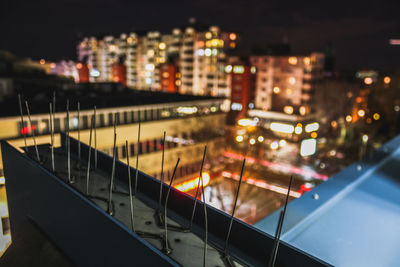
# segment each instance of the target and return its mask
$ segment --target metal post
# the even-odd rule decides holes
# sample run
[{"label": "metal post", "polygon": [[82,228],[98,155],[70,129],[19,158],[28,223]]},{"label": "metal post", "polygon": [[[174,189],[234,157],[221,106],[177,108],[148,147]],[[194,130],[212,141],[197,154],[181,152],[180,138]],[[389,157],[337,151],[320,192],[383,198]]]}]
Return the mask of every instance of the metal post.
[{"label": "metal post", "polygon": [[[203,263],[203,267],[205,267],[206,266],[207,252],[208,232],[208,221],[207,212],[207,208],[204,190],[204,182],[202,174],[202,170],[200,174],[201,179],[202,191],[203,202],[205,221],[205,237],[204,244]],[[203,158],[203,162],[204,164],[204,159],[206,154],[207,146],[205,146],[205,149]]]},{"label": "metal post", "polygon": [[272,250],[268,265],[270,267],[274,267],[276,259],[280,241],[280,237],[282,229],[284,218],[286,211],[289,197],[293,179],[292,175],[290,178],[288,190],[286,196],[285,203],[282,211],[281,211],[276,232],[273,246],[273,250]]},{"label": "metal post", "polygon": [[52,105],[53,104],[49,103],[50,115],[50,123],[51,141],[51,155],[52,171],[55,172],[55,168],[54,153],[54,123],[53,118]]},{"label": "metal post", "polygon": [[115,175],[115,167],[116,149],[116,139],[117,135],[114,131],[114,137],[113,154],[113,158],[112,169],[110,185],[109,196],[108,206],[108,210],[107,212],[111,215],[113,215],[114,212],[112,206],[112,196],[114,183]]},{"label": "metal post", "polygon": [[159,199],[158,208],[158,212],[161,212],[161,204],[162,192],[162,188],[164,180],[163,171],[164,160],[165,146],[166,133],[164,130],[163,141],[162,157],[161,172],[160,182]]},{"label": "metal post", "polygon": [[139,119],[138,132],[138,143],[137,147],[138,146],[136,158],[136,167],[135,184],[135,188],[134,193],[136,197],[137,192],[138,176],[138,166],[139,162],[140,146],[140,139],[141,123]]},{"label": "metal post", "polygon": [[200,172],[200,176],[198,180],[198,184],[195,196],[195,199],[192,212],[190,223],[190,225],[189,229],[191,229],[192,228],[195,212],[196,207],[198,199],[197,201],[197,199],[200,186],[202,179],[203,181],[202,175],[204,163],[207,149],[207,146],[205,146],[201,167]]},{"label": "metal post", "polygon": [[225,254],[227,253],[228,243],[230,235],[235,213],[237,203],[241,185],[245,163],[246,159],[244,159],[243,162],[241,170],[241,172],[238,187],[235,198],[235,200],[231,216],[227,236],[225,241],[225,245],[224,250]]},{"label": "metal post", "polygon": [[89,196],[89,186],[90,172],[91,154],[91,148],[92,138],[93,120],[93,116],[91,120],[90,131],[89,144],[88,161],[87,167],[86,184],[86,195]]},{"label": "metal post", "polygon": [[80,135],[80,103],[78,100],[77,107],[77,112],[78,128],[78,158],[79,162],[78,165],[80,165],[81,154],[81,150]]},{"label": "metal post", "polygon": [[129,196],[130,206],[131,228],[133,232],[135,232],[134,227],[134,210],[133,203],[132,188],[131,173],[129,160],[128,145],[128,140],[126,140],[126,150],[127,158],[128,176]]},{"label": "metal post", "polygon": [[40,164],[40,158],[38,149],[36,141],[35,133],[33,128],[32,127],[32,123],[30,113],[29,106],[27,101],[25,101],[25,103],[27,111],[30,127],[31,131],[32,131],[32,135],[34,143],[36,154],[37,160]]},{"label": "metal post", "polygon": [[95,169],[97,169],[97,133],[96,129],[97,131],[96,113],[96,106],[94,106],[94,136],[95,152]]},{"label": "metal post", "polygon": [[164,219],[165,243],[165,253],[168,254],[172,251],[168,247],[168,234],[167,211],[167,206],[173,180],[175,176],[176,172],[180,159],[179,157],[178,159],[172,175],[168,189],[165,201],[164,210]]},{"label": "metal post", "polygon": [[69,100],[67,99],[66,109],[67,115],[66,113],[67,118],[66,119],[66,136],[67,154],[67,165],[68,171],[67,169],[68,175],[68,181],[71,183],[75,182],[72,180],[71,173],[71,161],[70,148],[70,144],[69,127],[69,123],[70,119],[69,114]]},{"label": "metal post", "polygon": [[21,133],[23,134],[24,138],[24,145],[25,145],[24,149],[27,154],[28,152],[28,148],[26,138],[26,134],[28,134],[24,132],[25,125],[23,115],[22,103],[21,99],[21,95],[19,93],[18,95],[18,99],[20,112],[21,120],[21,129],[22,129]]}]

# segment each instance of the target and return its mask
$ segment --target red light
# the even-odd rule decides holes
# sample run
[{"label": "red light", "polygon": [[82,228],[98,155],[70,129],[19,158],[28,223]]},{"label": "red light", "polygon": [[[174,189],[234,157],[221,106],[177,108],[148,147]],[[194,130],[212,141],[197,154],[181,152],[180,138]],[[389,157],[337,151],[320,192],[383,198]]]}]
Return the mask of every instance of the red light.
[{"label": "red light", "polygon": [[36,129],[36,125],[32,125],[31,129],[30,127],[23,127],[21,130],[21,134],[24,135],[25,135],[35,130]]},{"label": "red light", "polygon": [[303,192],[308,192],[313,188],[305,184],[303,184],[300,186],[300,190],[298,191]]}]

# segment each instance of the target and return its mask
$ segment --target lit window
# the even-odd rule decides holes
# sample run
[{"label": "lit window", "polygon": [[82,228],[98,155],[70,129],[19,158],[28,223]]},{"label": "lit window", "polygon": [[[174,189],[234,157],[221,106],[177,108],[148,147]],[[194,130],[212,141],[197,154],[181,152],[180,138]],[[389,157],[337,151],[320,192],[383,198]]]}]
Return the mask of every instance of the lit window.
[{"label": "lit window", "polygon": [[274,93],[277,94],[280,92],[280,88],[278,87],[274,87],[273,90]]},{"label": "lit window", "polygon": [[254,66],[253,65],[250,69],[251,73],[255,74],[256,72],[256,67]]},{"label": "lit window", "polygon": [[373,79],[371,77],[368,77],[364,78],[364,83],[367,85],[371,85],[373,83]]},{"label": "lit window", "polygon": [[389,84],[391,82],[391,78],[389,76],[385,76],[387,77],[384,77],[384,82],[385,84]]},{"label": "lit window", "polygon": [[311,61],[312,60],[308,57],[305,57],[303,60],[304,64],[306,65],[310,65]]},{"label": "lit window", "polygon": [[211,39],[212,37],[212,33],[211,32],[207,32],[205,35],[205,36],[207,39]]},{"label": "lit window", "polygon": [[276,122],[274,122],[270,124],[270,129],[273,131],[285,133],[289,133],[289,134],[294,132],[294,128],[296,128],[292,125],[283,123]]},{"label": "lit window", "polygon": [[285,106],[283,109],[283,110],[285,113],[291,115],[289,114],[293,114],[293,107],[291,106]]},{"label": "lit window", "polygon": [[294,77],[290,77],[289,79],[289,83],[292,85],[294,85],[296,83],[296,79]]},{"label": "lit window", "polygon": [[307,124],[305,127],[305,130],[307,133],[317,131],[319,128],[319,124],[318,122],[314,122],[314,123]]},{"label": "lit window", "polygon": [[305,106],[301,106],[299,109],[299,111],[300,115],[304,116],[307,112],[307,108]]},{"label": "lit window", "polygon": [[166,48],[166,44],[162,42],[159,44],[159,49],[162,50],[164,50]]},{"label": "lit window", "polygon": [[232,65],[228,65],[226,66],[225,67],[225,71],[226,73],[230,73],[232,70]]},{"label": "lit window", "polygon": [[293,94],[293,90],[291,88],[287,88],[286,90],[286,94],[290,95]]},{"label": "lit window", "polygon": [[110,45],[109,48],[110,53],[111,52],[115,52],[117,50],[117,46],[115,45]]},{"label": "lit window", "polygon": [[297,64],[297,57],[289,57],[288,62],[290,63],[288,64],[295,65]]},{"label": "lit window", "polygon": [[229,37],[231,41],[232,39],[233,41],[236,40],[237,36],[235,33],[230,33]]},{"label": "lit window", "polygon": [[238,103],[232,103],[231,108],[233,110],[238,110],[238,111],[242,110],[242,104]]},{"label": "lit window", "polygon": [[237,65],[233,67],[233,72],[237,74],[241,74],[244,73],[244,66],[240,65]]},{"label": "lit window", "polygon": [[148,71],[153,71],[155,67],[154,64],[146,64],[145,66],[145,70]]},{"label": "lit window", "polygon": [[213,39],[211,40],[211,44],[213,47],[217,47],[219,43],[219,40],[217,39]]},{"label": "lit window", "polygon": [[151,49],[147,51],[147,56],[152,57],[154,56],[154,50]]},{"label": "lit window", "polygon": [[211,56],[212,51],[210,51],[212,50],[208,48],[206,49],[205,50],[205,55],[207,56]]},{"label": "lit window", "polygon": [[309,156],[315,154],[316,150],[316,148],[317,144],[316,139],[306,139],[302,141],[301,144],[300,152],[301,156]]},{"label": "lit window", "polygon": [[204,56],[205,52],[204,49],[199,49],[198,48],[197,53],[199,56]]},{"label": "lit window", "polygon": [[270,144],[270,148],[274,150],[278,149],[279,145],[278,141],[274,141]]}]

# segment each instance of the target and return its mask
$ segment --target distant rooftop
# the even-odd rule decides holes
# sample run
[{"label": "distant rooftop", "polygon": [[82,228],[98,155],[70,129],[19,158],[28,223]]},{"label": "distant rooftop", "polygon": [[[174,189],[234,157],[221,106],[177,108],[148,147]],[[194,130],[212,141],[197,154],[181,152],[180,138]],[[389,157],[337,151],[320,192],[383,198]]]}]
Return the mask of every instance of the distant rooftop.
[{"label": "distant rooftop", "polygon": [[[41,88],[33,86],[27,90],[21,90],[20,92],[23,97],[23,101],[27,100],[30,105],[31,114],[40,114],[49,112],[49,103],[52,101],[53,93],[56,92],[56,111],[65,111],[67,98],[70,103],[70,110],[76,109],[78,100],[81,106],[81,110],[93,109],[94,105],[99,109],[104,108],[121,107],[128,106],[182,102],[206,100],[211,100],[224,99],[207,96],[184,95],[182,94],[128,89],[117,83],[88,83],[86,84],[73,84],[72,88],[61,89]],[[15,94],[7,98],[0,105],[0,117],[19,116],[18,98],[17,97],[18,91]]]}]

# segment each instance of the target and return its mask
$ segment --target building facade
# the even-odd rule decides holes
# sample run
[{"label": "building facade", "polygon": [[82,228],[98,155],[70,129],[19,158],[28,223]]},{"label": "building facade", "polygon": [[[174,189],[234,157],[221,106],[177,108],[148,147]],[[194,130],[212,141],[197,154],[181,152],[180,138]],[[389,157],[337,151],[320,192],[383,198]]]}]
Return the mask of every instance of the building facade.
[{"label": "building facade", "polygon": [[84,38],[77,47],[79,61],[88,63],[90,70],[90,82],[103,82],[112,81],[112,65],[122,60],[126,67],[127,87],[147,90],[163,90],[160,67],[166,63],[175,65],[176,69],[175,85],[179,93],[186,94],[220,96],[228,97],[230,92],[227,80],[228,76],[224,71],[226,63],[226,51],[236,47],[237,34],[233,33],[223,32],[218,27],[214,26],[204,29],[199,29],[194,26],[183,29],[173,29],[171,33],[163,34],[157,31],[148,32],[140,36],[135,33],[123,34],[117,37],[107,36],[99,38],[93,37]]},{"label": "building facade", "polygon": [[[224,148],[224,129],[226,117],[226,113],[222,111],[223,99],[208,98],[191,101],[183,101],[126,106],[110,106],[97,109],[96,123],[97,127],[97,149],[112,155],[113,151],[113,144],[114,118],[117,117],[117,141],[116,145],[117,157],[122,161],[126,161],[127,156],[132,157],[131,162],[135,162],[137,152],[140,156],[139,170],[159,178],[161,170],[163,132],[166,131],[164,177],[170,177],[178,156],[182,160],[177,172],[176,183],[195,177],[199,173],[202,157],[202,153],[206,144],[211,152],[209,159],[222,156]],[[31,114],[32,125],[29,125],[27,116],[24,117],[24,125],[21,124],[21,120],[19,115],[4,117],[0,120],[0,139],[6,139],[16,147],[24,146],[24,134],[27,138],[28,146],[34,145],[32,135],[35,132],[37,145],[50,143],[49,113]],[[80,129],[80,137],[82,142],[89,144],[90,122],[94,109],[82,109],[78,120],[76,109],[71,108],[69,124],[71,137],[78,138],[78,122]],[[55,113],[54,129],[56,133],[66,130],[67,120],[65,111]],[[141,135],[139,145],[137,141],[137,135],[139,120],[141,124]],[[61,144],[60,135],[55,134],[55,147]],[[125,143],[127,139],[130,148],[126,152]],[[75,108],[77,103],[70,103]],[[31,112],[35,112],[33,105]],[[0,170],[1,175],[2,169],[1,163]]]},{"label": "building facade", "polygon": [[228,62],[229,63],[225,68],[225,72],[229,74],[228,84],[229,84],[231,92],[230,94],[231,110],[234,111],[239,111],[238,117],[245,117],[249,108],[254,108],[254,92],[255,88],[256,68],[253,66],[251,66],[247,59],[241,59],[238,57],[229,57]]},{"label": "building facade", "polygon": [[294,114],[305,115],[311,113],[313,109],[313,97],[318,83],[321,79],[323,74],[324,59],[324,55],[319,53],[312,53],[307,56],[252,56],[250,60],[253,66],[257,67],[257,74],[255,94],[255,107],[258,109],[284,112],[287,114]]}]

